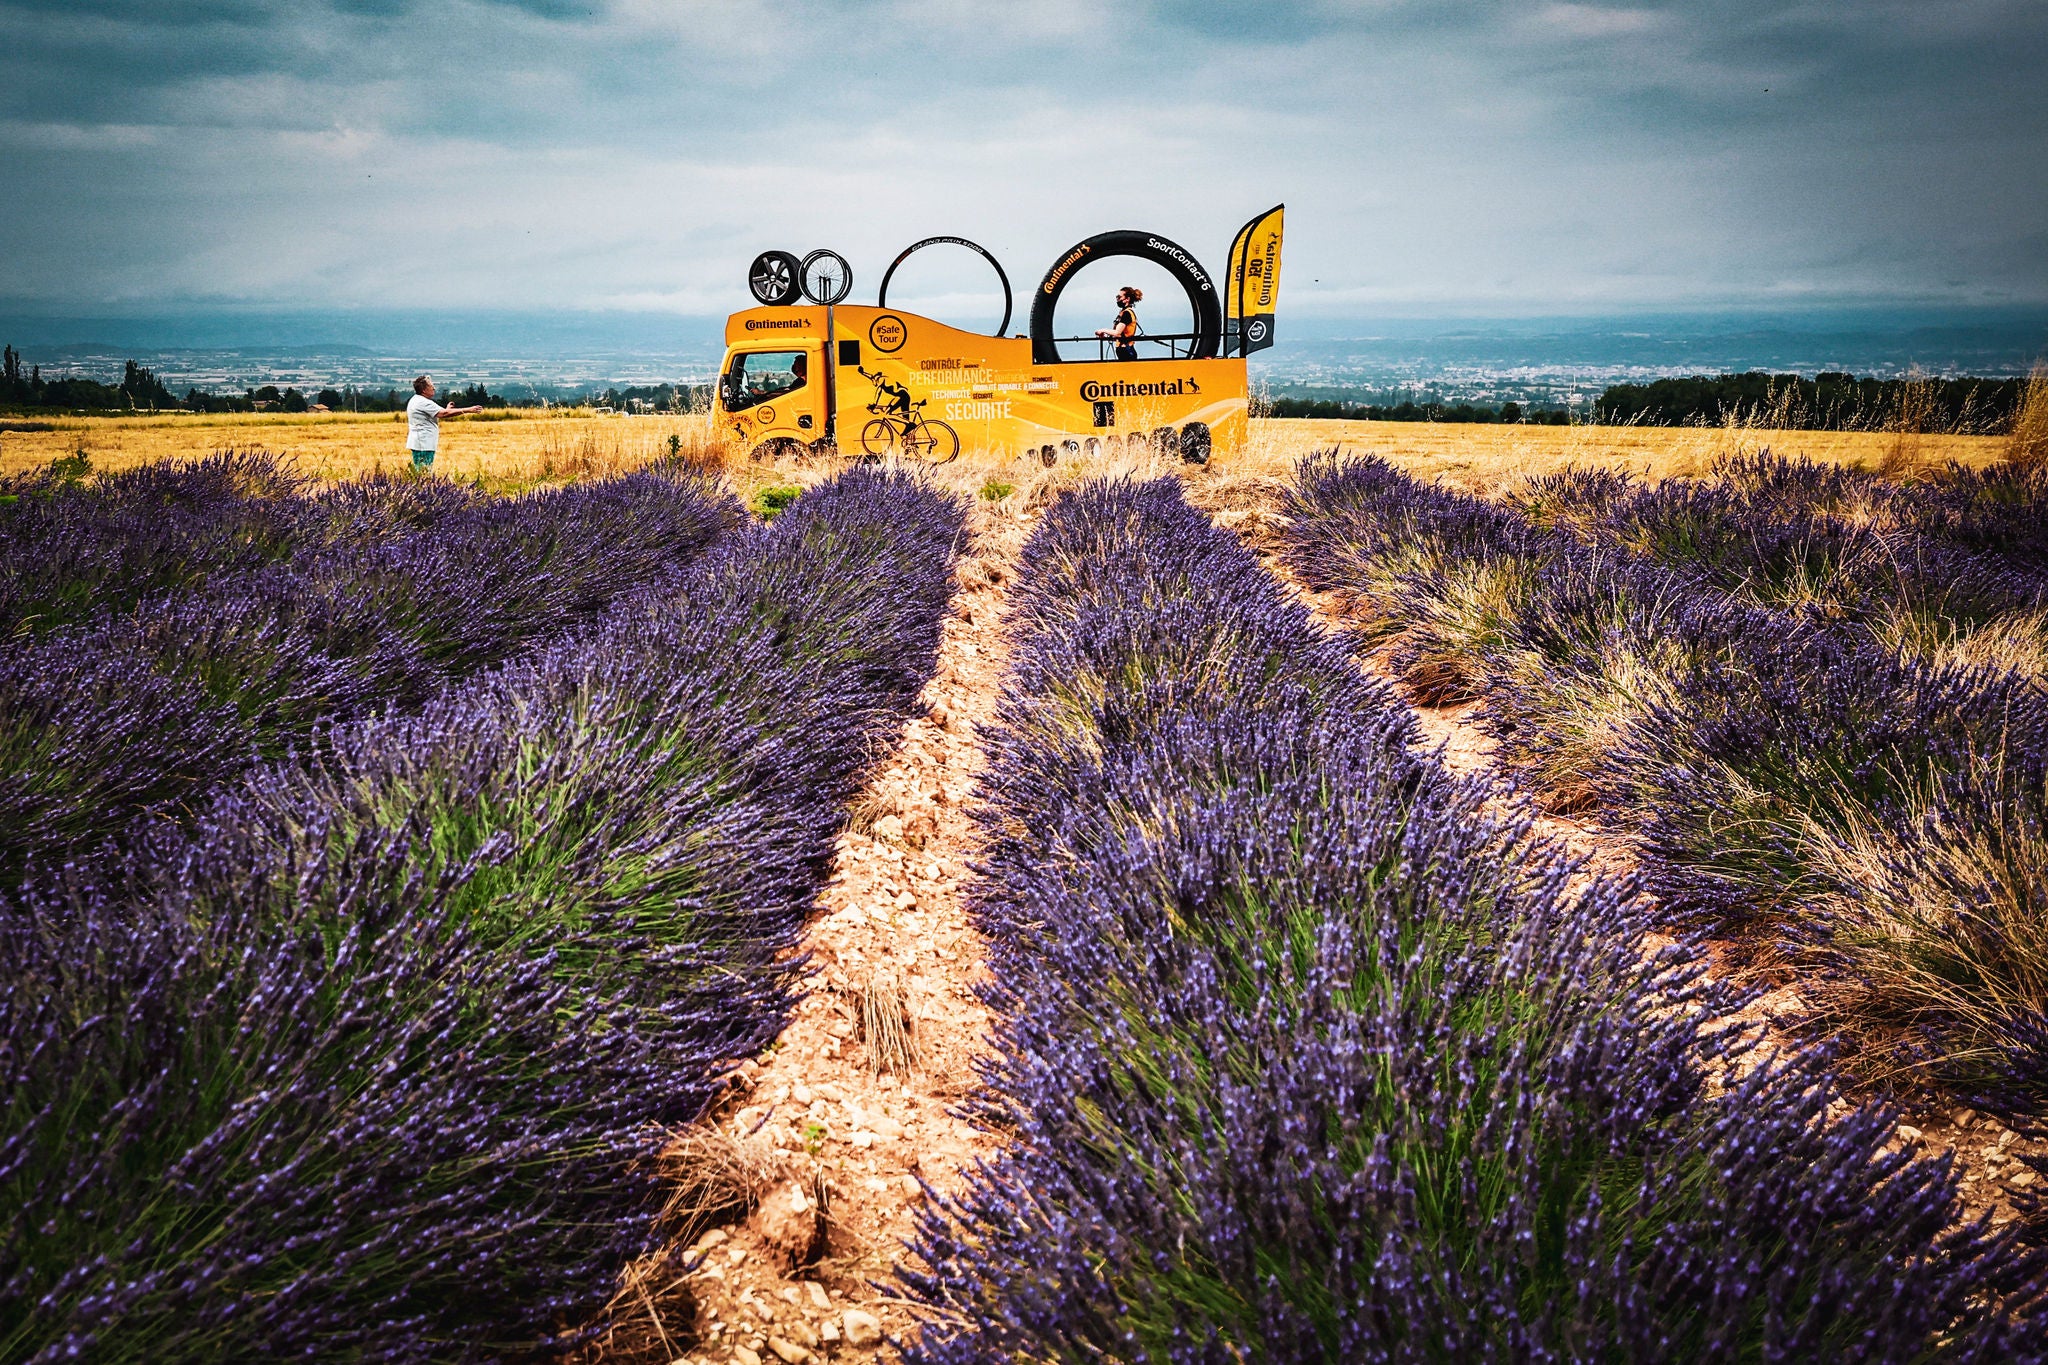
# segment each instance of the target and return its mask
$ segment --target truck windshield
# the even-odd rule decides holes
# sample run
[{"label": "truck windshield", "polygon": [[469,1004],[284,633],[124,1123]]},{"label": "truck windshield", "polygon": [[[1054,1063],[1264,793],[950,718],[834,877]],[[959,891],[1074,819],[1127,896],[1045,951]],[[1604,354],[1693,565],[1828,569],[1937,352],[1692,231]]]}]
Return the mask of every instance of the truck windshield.
[{"label": "truck windshield", "polygon": [[806,381],[805,353],[799,351],[777,351],[738,354],[734,356],[721,386],[726,410],[739,411],[802,387]]}]

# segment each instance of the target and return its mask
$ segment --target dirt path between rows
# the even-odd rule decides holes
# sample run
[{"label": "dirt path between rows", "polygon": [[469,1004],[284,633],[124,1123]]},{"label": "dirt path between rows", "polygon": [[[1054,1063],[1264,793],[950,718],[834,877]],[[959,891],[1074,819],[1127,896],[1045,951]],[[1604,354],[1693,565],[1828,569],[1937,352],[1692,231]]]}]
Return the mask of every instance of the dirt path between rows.
[{"label": "dirt path between rows", "polygon": [[996,1151],[997,1141],[953,1112],[973,1088],[989,1020],[974,990],[985,971],[985,947],[960,904],[975,832],[964,806],[983,762],[976,731],[991,719],[1004,662],[999,613],[1012,568],[1035,512],[978,503],[932,680],[923,695],[930,715],[909,722],[898,746],[876,769],[837,848],[834,874],[801,949],[811,959],[806,996],[769,1057],[746,1064],[725,1101],[684,1139],[673,1166],[684,1180],[710,1164],[759,1201],[752,1214],[701,1233],[688,1249],[696,1270],[680,1278],[651,1264],[630,1273],[605,1361],[738,1362],[742,1365],[895,1359],[891,1342],[914,1327],[908,1308],[880,1287],[904,1253],[925,1183],[947,1194],[959,1188],[961,1168]]},{"label": "dirt path between rows", "polygon": [[[1435,708],[1417,704],[1373,655],[1357,655],[1361,667],[1395,685],[1446,768],[1456,775],[1481,777],[1494,787],[1496,807],[1528,815],[1538,833],[1562,846],[1582,861],[1589,874],[1624,875],[1636,866],[1623,835],[1594,821],[1547,814],[1516,794],[1514,781],[1494,763],[1495,742],[1479,727],[1479,704]],[[1918,1142],[1925,1156],[1953,1153],[1959,1173],[1962,1214],[1973,1219],[1988,1212],[1997,1226],[2018,1216],[2011,1201],[2014,1192],[2037,1181],[2021,1156],[2048,1154],[2048,1142],[2026,1140],[1994,1118],[1963,1107],[1941,1108],[1911,1103],[1899,1106],[1898,1142]],[[1280,562],[1275,534],[1280,485],[1269,479],[1238,479],[1191,485],[1190,500],[1208,511],[1219,525],[1236,533],[1324,626],[1342,635],[1349,629],[1334,595],[1308,589]],[[1795,984],[1776,984],[1734,1016],[1735,1023],[1765,1029],[1765,1045],[1791,1051],[1800,1046],[1789,1025],[1805,1008]],[[1711,941],[1706,948],[1718,964],[1733,956]]]}]

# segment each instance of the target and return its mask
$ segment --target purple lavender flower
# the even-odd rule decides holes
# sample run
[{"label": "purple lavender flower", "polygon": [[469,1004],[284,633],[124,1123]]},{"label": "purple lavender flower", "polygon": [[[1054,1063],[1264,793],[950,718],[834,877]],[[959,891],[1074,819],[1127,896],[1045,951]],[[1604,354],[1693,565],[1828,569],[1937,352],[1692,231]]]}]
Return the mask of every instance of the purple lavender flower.
[{"label": "purple lavender flower", "polygon": [[0,1352],[9,1360],[482,1359],[574,1348],[614,1288],[619,1267],[663,1237],[652,1157],[673,1127],[696,1119],[728,1063],[773,1039],[791,1008],[794,933],[828,873],[832,845],[866,766],[911,710],[932,673],[965,507],[910,477],[857,471],[807,493],[770,527],[736,532],[665,590],[624,599],[568,636],[432,700],[420,713],[323,726],[295,758],[253,772],[180,827],[160,823],[96,880],[76,867],[27,889],[0,919],[0,1060],[7,1081],[0,1142]]},{"label": "purple lavender flower", "polygon": [[[744,519],[735,499],[699,480],[636,474],[600,483],[476,505],[440,516],[430,529],[397,538],[343,534],[318,552],[247,573],[215,577],[201,591],[174,593],[49,634],[0,658],[0,879],[16,881],[31,864],[87,855],[146,815],[179,816],[252,762],[287,753],[323,721],[417,706],[448,685],[593,618],[619,597],[673,588],[696,555]],[[340,514],[345,526],[362,520],[346,498],[322,515]]]},{"label": "purple lavender flower", "polygon": [[1869,1108],[1823,1123],[1836,1087],[1813,1060],[1760,1065],[1720,1088],[1705,1076],[1746,1049],[1690,946],[1649,950],[1650,908],[1627,887],[1599,880],[1580,890],[1571,864],[1417,750],[1409,719],[1385,688],[1363,679],[1255,561],[1162,483],[1088,486],[1055,505],[1026,551],[982,820],[988,850],[970,893],[995,955],[989,998],[1001,1020],[984,1117],[1013,1138],[1008,1152],[922,1216],[907,1290],[934,1310],[908,1360],[1280,1360],[2022,1358],[2036,1354],[2011,1310],[2042,1292],[2043,1265],[1979,1226],[1950,1230],[1955,1181],[1947,1166],[1888,1153],[1889,1116]]},{"label": "purple lavender flower", "polygon": [[[1930,1085],[2032,1121],[2048,1114],[2048,1066],[2027,1040],[2048,1009],[2048,942],[2040,931],[2048,905],[2048,697],[2034,680],[2005,671],[1903,658],[1857,622],[1737,602],[1716,578],[1719,550],[1671,566],[1531,524],[1508,509],[1408,479],[1381,460],[1306,462],[1290,498],[1289,562],[1318,585],[1350,593],[1366,622],[1360,636],[1425,697],[1454,677],[1458,698],[1480,701],[1501,760],[1550,806],[1594,809],[1634,841],[1665,915],[1708,931],[1764,930],[1805,974],[1813,1028],[1845,1045],[1844,1059],[1885,1085]],[[1586,476],[1578,493],[1553,480],[1530,496],[1543,515],[1570,522],[1560,505],[1583,507],[1595,520],[1650,506],[1675,544],[1740,541],[1712,492],[1691,490],[1648,502],[1612,476]],[[1739,473],[1748,497],[1788,520],[1779,501],[1823,480],[1761,464]],[[1845,499],[1856,491],[1847,476],[1820,491]]]}]

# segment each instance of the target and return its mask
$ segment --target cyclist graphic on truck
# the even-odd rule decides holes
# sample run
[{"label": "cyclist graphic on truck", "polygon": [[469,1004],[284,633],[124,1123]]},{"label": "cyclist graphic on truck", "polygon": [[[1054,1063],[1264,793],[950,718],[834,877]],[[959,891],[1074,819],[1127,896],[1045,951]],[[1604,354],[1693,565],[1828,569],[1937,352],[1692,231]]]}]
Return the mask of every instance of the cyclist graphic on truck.
[{"label": "cyclist graphic on truck", "polygon": [[860,374],[875,385],[876,397],[869,405],[869,411],[879,414],[887,413],[908,421],[911,415],[912,401],[909,389],[890,380],[885,376],[872,373],[863,368],[857,367]]},{"label": "cyclist graphic on truck", "polygon": [[860,440],[866,454],[877,457],[896,451],[913,458],[944,464],[958,455],[958,434],[946,423],[925,418],[921,412],[926,400],[913,400],[909,388],[857,366],[858,373],[873,383],[876,393],[866,410],[877,415],[864,426]]}]

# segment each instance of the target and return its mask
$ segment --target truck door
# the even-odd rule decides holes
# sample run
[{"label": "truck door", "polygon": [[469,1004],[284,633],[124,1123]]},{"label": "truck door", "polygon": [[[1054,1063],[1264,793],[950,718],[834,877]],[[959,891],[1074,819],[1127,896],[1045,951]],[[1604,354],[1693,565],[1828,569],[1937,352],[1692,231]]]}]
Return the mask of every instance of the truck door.
[{"label": "truck door", "polygon": [[825,435],[824,378],[819,347],[812,345],[732,352],[719,382],[720,405],[745,443],[750,446],[772,439],[787,439],[807,445]]}]

